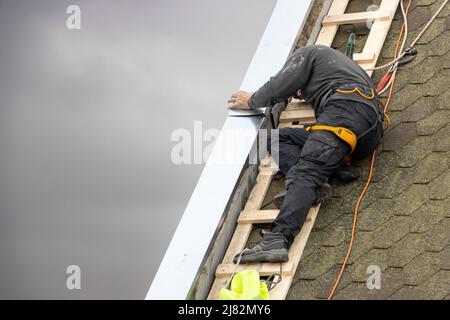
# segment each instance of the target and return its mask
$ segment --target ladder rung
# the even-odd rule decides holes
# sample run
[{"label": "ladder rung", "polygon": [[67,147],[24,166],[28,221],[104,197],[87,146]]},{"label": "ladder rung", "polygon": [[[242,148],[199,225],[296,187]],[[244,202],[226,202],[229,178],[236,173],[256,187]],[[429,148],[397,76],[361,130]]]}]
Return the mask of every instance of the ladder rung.
[{"label": "ladder rung", "polygon": [[[231,276],[235,272],[239,272],[243,270],[254,270],[258,271],[261,276],[267,276],[277,274],[279,274],[280,270],[280,263],[261,263],[241,264],[236,269],[236,264],[232,263],[227,264],[220,264],[216,271],[216,277],[222,277]],[[294,266],[293,262],[289,261],[282,264],[282,275],[287,276],[292,275],[294,271]]]},{"label": "ladder rung", "polygon": [[302,124],[283,123],[280,123],[278,127],[279,129],[284,128],[304,128],[304,125]]},{"label": "ladder rung", "polygon": [[374,61],[375,57],[375,53],[366,53],[362,52],[364,53],[356,53],[353,55],[353,59],[355,62],[359,64],[364,63],[369,63]]},{"label": "ladder rung", "polygon": [[380,19],[378,20],[390,19],[390,13],[386,11],[382,11],[378,10],[379,11],[371,11],[354,13],[350,13],[339,15],[333,15],[324,17],[322,24],[325,26],[328,25],[334,25],[349,24],[362,23],[371,20]]},{"label": "ladder rung", "polygon": [[[243,224],[261,224],[270,223],[277,218],[278,215],[280,210],[276,209],[274,210],[263,210],[251,211],[245,212],[247,211],[242,211],[238,219],[238,223]],[[305,222],[309,222],[311,220],[308,216],[305,220]]]},{"label": "ladder rung", "polygon": [[290,101],[292,103],[305,103],[307,102],[303,99],[299,99],[299,98],[292,97]]},{"label": "ladder rung", "polygon": [[[338,25],[328,25],[322,27],[316,42],[317,45],[322,45],[331,46],[336,33],[338,29]],[[335,15],[344,14],[348,4],[349,0],[341,0],[337,1],[332,1],[328,14],[330,16]]]},{"label": "ladder rung", "polygon": [[309,104],[302,102],[292,102],[292,101],[286,106],[285,111],[300,110],[307,110],[311,109],[311,106]]},{"label": "ladder rung", "polygon": [[275,161],[270,157],[266,157],[260,161],[259,170],[259,174],[264,175],[272,175],[278,172],[279,170],[279,168]]},{"label": "ladder rung", "polygon": [[298,122],[300,123],[298,124],[315,122],[315,119],[314,110],[311,108],[307,109],[293,110],[287,111],[283,111],[280,116],[280,123],[291,122]]},{"label": "ladder rung", "polygon": [[279,210],[256,210],[258,211],[253,211],[245,212],[247,211],[242,211],[238,219],[238,223],[242,223],[261,224],[274,222],[272,221],[276,219],[277,215],[278,217]]}]

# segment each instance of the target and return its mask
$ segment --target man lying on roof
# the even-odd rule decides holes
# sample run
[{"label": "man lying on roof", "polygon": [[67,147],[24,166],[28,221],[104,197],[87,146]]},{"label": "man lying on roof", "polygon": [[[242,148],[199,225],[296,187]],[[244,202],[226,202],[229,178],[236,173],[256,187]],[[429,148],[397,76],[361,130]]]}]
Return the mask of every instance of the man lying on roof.
[{"label": "man lying on roof", "polygon": [[383,106],[379,103],[375,87],[367,73],[357,64],[345,55],[326,46],[316,45],[300,48],[295,52],[280,71],[254,93],[239,91],[233,94],[229,100],[231,109],[251,109],[270,106],[277,102],[285,101],[292,96],[299,96],[312,105],[318,122],[308,130],[301,128],[279,128],[279,167],[286,179],[286,192],[281,197],[280,213],[271,226],[272,231],[263,233],[261,241],[251,249],[247,249],[235,256],[234,263],[240,258],[240,263],[261,262],[277,262],[288,261],[288,250],[303,224],[311,206],[319,202],[318,196],[328,185],[327,180],[333,174],[347,181],[358,177],[357,171],[343,162],[351,154],[352,160],[369,156],[381,139],[383,131]]}]

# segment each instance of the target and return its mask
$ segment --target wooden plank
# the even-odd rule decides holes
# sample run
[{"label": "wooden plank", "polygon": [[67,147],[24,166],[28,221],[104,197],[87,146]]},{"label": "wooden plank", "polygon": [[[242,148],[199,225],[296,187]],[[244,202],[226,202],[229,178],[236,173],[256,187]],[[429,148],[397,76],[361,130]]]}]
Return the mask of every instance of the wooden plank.
[{"label": "wooden plank", "polygon": [[209,300],[214,300],[218,299],[220,291],[223,288],[227,285],[229,278],[225,277],[216,277],[214,282],[210,290],[209,294],[207,298]]},{"label": "wooden plank", "polygon": [[320,204],[315,206],[310,209],[300,232],[294,240],[289,252],[289,260],[295,262],[295,267],[297,267],[310,233],[313,227],[316,218],[320,208]]},{"label": "wooden plank", "polygon": [[[272,180],[273,174],[258,174],[255,185],[250,194],[244,209],[247,212],[252,211],[259,210],[265,198],[267,191],[269,188]],[[252,229],[252,224],[241,224],[243,223],[237,225],[236,230],[233,236],[223,260],[223,261],[227,263],[231,262],[236,254],[242,251],[245,247],[248,238]],[[268,164],[272,164],[271,160]]]},{"label": "wooden plank", "polygon": [[[259,175],[273,175],[279,171],[279,168],[275,161],[270,157],[264,158],[266,159],[261,160],[259,168]],[[270,183],[269,181],[269,185],[270,187]],[[265,198],[265,193],[264,196]]]},{"label": "wooden plank", "polygon": [[300,110],[305,110],[312,109],[311,105],[305,102],[292,102],[292,101],[286,106],[285,111]]},{"label": "wooden plank", "polygon": [[[249,198],[244,208],[245,211],[258,210],[261,206],[263,202],[272,179],[273,174],[267,174],[258,174],[255,187],[251,191]],[[267,173],[273,172],[272,170]]]},{"label": "wooden plank", "polygon": [[353,60],[359,64],[366,63],[370,63],[374,61],[375,57],[375,53],[373,52],[367,53],[364,52],[360,53],[354,53],[353,56]]},{"label": "wooden plank", "polygon": [[248,238],[252,230],[252,224],[238,224],[229,245],[226,253],[223,259],[223,263],[232,263],[234,256],[245,248]]},{"label": "wooden plank", "polygon": [[378,11],[371,11],[352,13],[334,15],[330,15],[326,16],[323,20],[322,25],[326,26],[331,25],[354,24],[374,20],[386,20],[390,19],[390,13],[387,11],[376,10]]},{"label": "wooden plank", "polygon": [[[373,62],[367,64],[367,68],[371,68],[375,66],[382,49],[385,40],[388,32],[390,28],[395,12],[398,6],[400,0],[382,0],[379,10],[389,12],[390,17],[389,20],[376,20],[372,25],[372,27],[367,39],[363,52],[373,52],[375,55]],[[367,72],[371,76],[373,71],[367,71]]]},{"label": "wooden plank", "polygon": [[[241,264],[236,268],[236,264],[233,263],[229,264],[222,264],[218,266],[216,273],[216,277],[228,277],[232,275],[236,269],[236,272],[247,270],[255,270],[259,272],[261,276],[269,276],[275,274],[279,274],[280,270],[280,263],[261,263]],[[289,262],[282,263],[281,267],[282,275],[285,276],[291,276],[295,271],[294,266],[296,265],[291,261],[287,261]]]},{"label": "wooden plank", "polygon": [[370,76],[372,73],[372,71],[368,70],[372,68],[373,64],[374,63],[370,63],[370,62],[368,63],[363,63],[359,64],[362,69],[364,69]]},{"label": "wooden plank", "polygon": [[[338,25],[328,25],[322,27],[315,44],[329,46],[331,46],[338,28]],[[329,10],[328,15],[339,15],[344,14],[349,1],[350,0],[334,0]]]},{"label": "wooden plank", "polygon": [[238,219],[238,223],[243,223],[260,224],[269,223],[273,222],[279,214],[279,210],[260,210],[256,211],[245,212],[247,211],[242,211]]},{"label": "wooden plank", "polygon": [[278,127],[279,128],[304,128],[304,125],[302,124],[295,124],[295,125],[291,123],[280,123]]},{"label": "wooden plank", "polygon": [[290,100],[291,103],[306,103],[306,101],[302,99],[292,97]]},{"label": "wooden plank", "polygon": [[290,122],[299,122],[299,124],[304,123],[315,122],[315,117],[314,110],[311,108],[308,109],[294,110],[287,111],[283,111],[280,116],[279,122],[281,123]]},{"label": "wooden plank", "polygon": [[[244,212],[259,210],[264,200],[271,183],[273,174],[278,171],[274,169],[275,163],[271,158],[266,158],[261,161],[259,168],[260,172],[257,177],[256,183],[251,192],[244,208]],[[223,259],[223,263],[231,264],[235,255],[245,249],[246,244],[253,227],[251,223],[238,223],[227,250]],[[226,283],[225,283],[216,277],[209,295],[211,297],[217,298],[220,290]]]}]

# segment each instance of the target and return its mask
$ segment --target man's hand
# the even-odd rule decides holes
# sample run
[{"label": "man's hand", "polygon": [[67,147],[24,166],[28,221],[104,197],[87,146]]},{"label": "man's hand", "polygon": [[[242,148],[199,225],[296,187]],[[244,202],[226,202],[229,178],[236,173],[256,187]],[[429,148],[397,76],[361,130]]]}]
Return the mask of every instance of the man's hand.
[{"label": "man's hand", "polygon": [[227,102],[231,105],[228,106],[229,109],[234,109],[249,110],[250,108],[248,104],[248,101],[252,94],[252,92],[242,91],[238,91],[234,93],[233,93]]}]

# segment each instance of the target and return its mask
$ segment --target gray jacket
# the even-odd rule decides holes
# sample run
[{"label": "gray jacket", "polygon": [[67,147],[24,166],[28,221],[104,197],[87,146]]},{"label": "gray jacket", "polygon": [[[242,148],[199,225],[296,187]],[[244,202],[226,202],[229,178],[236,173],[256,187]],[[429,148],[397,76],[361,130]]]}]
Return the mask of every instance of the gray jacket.
[{"label": "gray jacket", "polygon": [[[340,99],[344,99],[341,95],[334,96],[334,90],[342,84],[353,83],[357,83],[375,90],[375,87],[367,73],[356,63],[345,55],[329,47],[321,45],[312,45],[296,50],[281,70],[252,95],[249,101],[250,108],[266,107],[275,103],[283,101],[290,97],[295,95],[298,90],[300,90],[304,99],[312,105],[317,115],[321,112],[325,100]],[[350,100],[358,99],[357,95],[354,97],[344,97]],[[358,102],[365,102],[364,99]]]}]

